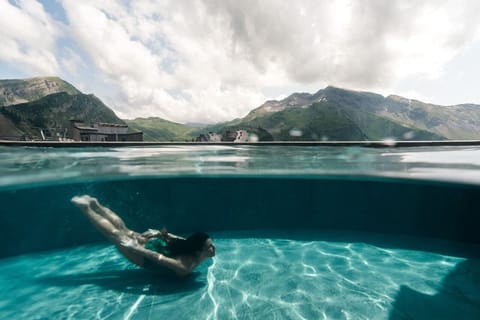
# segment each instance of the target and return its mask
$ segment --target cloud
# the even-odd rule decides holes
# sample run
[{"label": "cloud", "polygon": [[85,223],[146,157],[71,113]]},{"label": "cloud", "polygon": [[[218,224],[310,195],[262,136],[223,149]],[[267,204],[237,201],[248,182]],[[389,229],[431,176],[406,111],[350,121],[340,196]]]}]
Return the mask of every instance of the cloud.
[{"label": "cloud", "polygon": [[186,14],[188,8],[181,4],[159,2],[158,6],[152,7],[150,2],[137,1],[129,6],[113,5],[111,1],[107,3],[68,1],[63,2],[69,22],[71,33],[77,43],[87,53],[101,73],[120,88],[116,109],[122,115],[128,117],[155,115],[178,121],[200,121],[209,122],[229,120],[233,117],[245,115],[252,107],[261,103],[265,98],[257,86],[254,77],[256,72],[249,62],[233,61],[234,57],[225,53],[224,42],[229,40],[229,35],[222,32],[218,23],[204,24],[203,19],[208,19],[208,12],[204,11],[205,7],[198,7],[197,16]]},{"label": "cloud", "polygon": [[[158,116],[181,122],[211,122],[228,120],[242,116],[268,98],[323,84],[366,90],[390,88],[397,80],[412,77],[436,78],[443,72],[445,64],[478,38],[480,2],[473,0],[386,1],[382,0],[301,0],[297,1],[275,0],[199,0],[195,1],[151,0],[123,1],[61,0],[67,26],[54,21],[36,1],[19,1],[17,6],[0,0],[0,38],[10,49],[0,51],[0,59],[15,62],[30,68],[71,73],[90,74],[97,79],[86,89],[108,99],[121,117]],[[108,83],[105,87],[116,88],[110,92],[99,92],[98,79]],[[58,39],[66,37],[75,44],[62,49]],[[82,82],[88,87],[89,80],[84,78]],[[83,68],[91,68],[86,72],[77,72]],[[82,64],[80,58],[89,60]]]},{"label": "cloud", "polygon": [[59,73],[59,66],[55,54],[55,43],[59,34],[58,30],[61,28],[58,23],[51,18],[46,12],[41,4],[35,1],[24,0],[22,1],[16,1],[16,6],[6,0],[0,0],[0,42],[2,45],[0,52],[0,60],[16,65],[27,71],[49,75]]},{"label": "cloud", "polygon": [[394,77],[412,74],[433,75],[464,46],[470,41],[478,30],[479,22],[477,11],[480,7],[479,1],[385,1],[379,0],[357,1],[340,0],[334,1],[299,1],[294,4],[288,1],[264,0],[260,5],[257,1],[207,0],[209,12],[223,16],[227,22],[226,27],[231,31],[235,52],[248,58],[260,73],[269,72],[273,66],[282,66],[289,80],[304,83],[321,80],[355,86],[362,86],[389,81]]}]

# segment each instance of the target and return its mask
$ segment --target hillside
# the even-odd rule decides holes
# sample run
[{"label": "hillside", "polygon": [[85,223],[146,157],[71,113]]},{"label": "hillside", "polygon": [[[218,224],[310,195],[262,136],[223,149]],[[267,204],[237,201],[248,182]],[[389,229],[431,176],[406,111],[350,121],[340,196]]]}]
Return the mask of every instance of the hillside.
[{"label": "hillside", "polygon": [[[268,111],[262,110],[257,110],[242,120],[205,128],[209,131],[220,131],[240,129],[244,129],[257,135],[260,140],[293,141],[340,140],[380,140],[388,138],[393,138],[399,140],[436,140],[443,139],[442,136],[423,130],[414,129],[353,107],[347,107],[324,99],[307,106],[293,107],[283,107],[278,104]],[[270,134],[270,138],[266,133]]]},{"label": "hillside", "polygon": [[257,118],[292,109],[305,110],[315,103],[328,103],[345,111],[351,118],[360,127],[367,137],[377,139],[381,136],[403,139],[404,128],[408,128],[411,132],[407,136],[413,135],[412,139],[418,140],[430,138],[435,140],[443,137],[447,139],[480,139],[480,105],[466,105],[444,106],[429,104],[418,101],[395,96],[384,97],[375,93],[354,91],[331,87],[327,87],[314,94],[302,93],[296,93],[280,101],[268,101],[261,106],[251,111],[244,119],[250,121]]},{"label": "hillside", "polygon": [[199,128],[196,128],[172,122],[156,117],[152,117],[148,118],[137,118],[133,120],[124,120],[129,127],[134,130],[143,132],[144,140],[147,141],[190,141],[196,137],[193,132]]},{"label": "hillside", "polygon": [[73,95],[82,93],[67,82],[57,77],[39,77],[37,78],[6,80],[0,80],[0,106],[5,106],[34,101],[54,93],[64,92]]},{"label": "hillside", "polygon": [[396,96],[390,96],[385,99],[384,108],[379,110],[377,114],[389,119],[406,124],[406,125],[430,131],[446,137],[450,139],[480,139],[480,105],[467,104],[450,106],[441,106],[423,103],[415,100],[411,100]]},{"label": "hillside", "polygon": [[123,120],[119,119],[112,110],[105,105],[96,96],[82,94],[70,95],[64,92],[49,95],[35,101],[0,108],[0,114],[7,119],[23,134],[34,136],[38,136],[38,128],[68,128],[70,119],[80,119],[86,122],[104,122],[124,124]]}]

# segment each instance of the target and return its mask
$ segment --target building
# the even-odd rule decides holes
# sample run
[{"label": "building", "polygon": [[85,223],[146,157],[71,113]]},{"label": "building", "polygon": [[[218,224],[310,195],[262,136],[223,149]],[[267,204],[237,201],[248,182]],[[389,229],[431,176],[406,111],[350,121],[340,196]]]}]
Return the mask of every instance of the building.
[{"label": "building", "polygon": [[210,132],[206,134],[201,134],[194,140],[197,142],[247,142],[248,140],[248,132],[245,130],[238,130],[234,131],[230,130],[228,130],[222,135],[216,133]]},{"label": "building", "polygon": [[231,142],[247,142],[248,140],[248,132],[245,130],[234,130],[236,131],[231,130],[227,130],[224,134],[222,138],[222,141]]},{"label": "building", "polygon": [[249,141],[249,139],[248,132],[245,130],[237,130],[236,132],[236,136],[234,142],[245,142]]},{"label": "building", "polygon": [[212,132],[208,132],[207,134],[200,134],[200,136],[196,138],[195,142],[221,142],[222,140],[222,136],[216,133]]},{"label": "building", "polygon": [[128,133],[128,125],[124,124],[100,123],[85,124],[83,121],[75,120],[70,121],[71,128],[71,132],[73,140],[78,141],[143,141],[143,132],[138,132]]}]

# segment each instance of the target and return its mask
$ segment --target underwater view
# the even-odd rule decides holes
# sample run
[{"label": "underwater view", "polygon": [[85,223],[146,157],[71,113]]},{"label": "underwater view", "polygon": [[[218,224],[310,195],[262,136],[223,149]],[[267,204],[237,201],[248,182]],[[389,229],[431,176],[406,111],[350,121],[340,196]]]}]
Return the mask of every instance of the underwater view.
[{"label": "underwater view", "polygon": [[[201,145],[197,146],[178,146],[58,148],[0,147],[0,303],[0,319],[397,319],[480,319],[480,307],[480,146],[454,147],[374,148],[306,146],[230,146]],[[72,197],[86,194],[95,197],[104,205],[116,212],[130,229],[140,232],[165,227],[176,234],[187,235],[196,231],[209,232],[216,247],[216,256],[203,262],[189,277],[181,278],[167,272],[153,272],[132,264],[98,232],[71,202]]]}]

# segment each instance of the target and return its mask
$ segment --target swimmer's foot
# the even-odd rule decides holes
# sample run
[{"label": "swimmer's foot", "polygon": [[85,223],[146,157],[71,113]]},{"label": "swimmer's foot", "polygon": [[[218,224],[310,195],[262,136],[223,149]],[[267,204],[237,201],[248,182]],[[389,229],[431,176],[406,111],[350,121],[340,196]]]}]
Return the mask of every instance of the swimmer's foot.
[{"label": "swimmer's foot", "polygon": [[76,196],[72,197],[71,202],[75,205],[81,209],[83,209],[87,208],[91,206],[92,200],[97,200],[87,195],[82,195],[84,196]]},{"label": "swimmer's foot", "polygon": [[96,198],[90,197],[90,206],[95,210],[100,210],[98,209],[102,210],[101,206],[99,202]]}]

